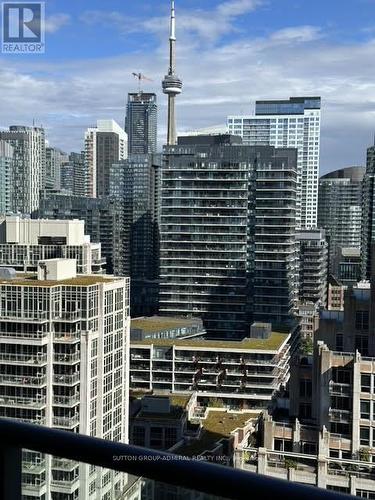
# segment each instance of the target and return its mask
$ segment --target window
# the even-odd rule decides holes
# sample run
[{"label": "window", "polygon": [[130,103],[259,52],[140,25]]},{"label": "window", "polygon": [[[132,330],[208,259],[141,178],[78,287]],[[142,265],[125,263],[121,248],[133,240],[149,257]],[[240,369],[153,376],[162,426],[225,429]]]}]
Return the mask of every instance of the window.
[{"label": "window", "polygon": [[370,428],[361,426],[360,429],[360,444],[365,446],[369,446],[370,444]]},{"label": "window", "polygon": [[283,451],[292,452],[293,450],[293,446],[292,441],[285,440],[279,439],[274,439],[274,450],[279,451]]},{"label": "window", "polygon": [[316,443],[312,442],[302,442],[302,453],[312,455],[316,455],[317,453],[317,447]]},{"label": "window", "polygon": [[153,448],[158,449],[162,448],[162,444],[163,428],[159,427],[151,427],[150,432],[150,447]]},{"label": "window", "polygon": [[362,419],[370,419],[370,401],[361,400],[360,403],[360,415]]},{"label": "window", "polygon": [[351,382],[351,371],[341,368],[333,368],[332,371],[332,378],[334,382],[339,383],[350,384]]},{"label": "window", "polygon": [[311,404],[301,403],[299,406],[299,418],[302,419],[307,419],[311,418]]},{"label": "window", "polygon": [[371,393],[371,375],[365,374],[361,374],[361,392]]},{"label": "window", "polygon": [[368,330],[369,326],[369,311],[356,311],[355,324],[355,328],[358,330]]},{"label": "window", "polygon": [[370,499],[375,499],[375,492],[366,490],[358,489],[356,491],[356,496],[363,498]]},{"label": "window", "polygon": [[168,449],[175,445],[177,441],[177,430],[174,428],[165,428],[165,448]]},{"label": "window", "polygon": [[133,444],[136,445],[140,446],[144,446],[146,445],[145,440],[145,427],[135,426],[133,428]]},{"label": "window", "polygon": [[300,397],[311,397],[312,395],[312,381],[309,379],[301,379],[300,382]]}]

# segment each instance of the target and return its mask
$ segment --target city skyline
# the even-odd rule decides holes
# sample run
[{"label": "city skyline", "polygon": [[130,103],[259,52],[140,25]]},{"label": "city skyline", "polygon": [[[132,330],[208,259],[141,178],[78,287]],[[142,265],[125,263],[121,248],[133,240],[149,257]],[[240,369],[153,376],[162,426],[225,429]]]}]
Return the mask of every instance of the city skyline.
[{"label": "city skyline", "polygon": [[[227,114],[246,114],[250,112],[256,99],[286,98],[292,95],[322,95],[322,130],[321,173],[354,164],[365,164],[365,148],[372,143],[373,127],[373,68],[365,62],[370,60],[374,50],[374,32],[370,22],[373,5],[368,0],[361,0],[361,9],[353,9],[359,2],[349,1],[342,13],[318,1],[313,7],[297,0],[289,2],[288,16],[281,16],[281,6],[274,1],[249,0],[213,1],[178,0],[176,4],[178,23],[177,71],[185,83],[185,91],[178,101],[177,120],[179,134],[202,127],[224,125]],[[122,7],[118,1],[107,2],[105,11],[95,0],[88,6],[59,5],[51,0],[46,4],[47,20],[46,54],[37,56],[1,55],[0,60],[3,76],[0,84],[2,113],[1,128],[16,124],[31,125],[33,119],[44,125],[51,145],[67,150],[81,150],[82,132],[101,118],[112,118],[122,124],[127,92],[136,90],[136,83],[131,75],[132,71],[141,71],[155,81],[143,83],[144,91],[158,93],[160,110],[159,148],[166,140],[166,98],[161,94],[160,85],[167,63],[167,39],[169,2],[156,2]],[[19,105],[15,108],[9,104],[16,99]],[[79,47],[73,42],[78,36],[81,42]]]}]

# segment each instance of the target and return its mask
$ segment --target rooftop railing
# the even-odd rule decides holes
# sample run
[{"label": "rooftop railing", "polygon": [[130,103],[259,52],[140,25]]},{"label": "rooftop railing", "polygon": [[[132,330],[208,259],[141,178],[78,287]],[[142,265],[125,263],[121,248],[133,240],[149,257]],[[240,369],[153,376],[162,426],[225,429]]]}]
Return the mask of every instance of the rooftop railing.
[{"label": "rooftop railing", "polygon": [[22,424],[10,419],[0,419],[0,499],[13,500],[21,500],[22,492],[22,448],[26,449],[121,472],[190,490],[193,484],[195,490],[206,494],[232,499],[264,498],[288,498],[288,500],[298,500],[302,498],[318,500],[338,500],[352,497],[342,495],[336,492],[273,478],[202,461],[139,447],[104,440],[74,433],[27,424]]}]

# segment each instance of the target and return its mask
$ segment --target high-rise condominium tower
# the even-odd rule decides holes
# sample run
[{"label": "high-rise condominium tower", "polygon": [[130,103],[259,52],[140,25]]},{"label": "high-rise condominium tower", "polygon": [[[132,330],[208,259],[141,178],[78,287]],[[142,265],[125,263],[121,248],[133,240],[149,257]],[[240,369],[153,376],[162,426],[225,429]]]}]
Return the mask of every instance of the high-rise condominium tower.
[{"label": "high-rise condominium tower", "polygon": [[14,161],[10,185],[10,193],[9,197],[12,212],[20,212],[24,214],[29,214],[38,209],[40,200],[40,193],[45,186],[46,166],[46,154],[44,129],[39,127],[11,126],[8,131],[4,131],[0,132],[0,138],[10,143],[13,148],[13,155]]},{"label": "high-rise condominium tower", "polygon": [[13,168],[13,147],[7,142],[1,139],[0,140],[0,214],[5,214],[11,210],[11,183]]},{"label": "high-rise condominium tower", "polygon": [[[0,307],[0,363],[2,367],[0,378],[0,416],[126,443],[128,438],[128,396],[129,322],[129,281],[125,278],[116,278],[97,275],[76,275],[76,260],[64,259],[40,261],[36,275],[14,276],[3,274],[0,281],[1,302]],[[117,498],[124,488],[124,475],[87,465],[33,452],[24,452],[23,491],[24,498],[68,498],[91,499],[94,491],[97,498]]]},{"label": "high-rise condominium tower", "polygon": [[63,163],[67,161],[68,158],[66,153],[62,152],[60,149],[52,147],[46,147],[46,167],[45,186],[46,192],[50,191],[59,190],[61,187],[61,167]]},{"label": "high-rise condominium tower", "polygon": [[366,171],[363,179],[362,194],[362,217],[361,240],[361,273],[363,279],[368,279],[373,274],[375,269],[374,264],[374,255],[373,250],[375,242],[375,157],[375,145],[367,148],[367,156]]},{"label": "high-rise condominium tower", "polygon": [[108,196],[109,192],[109,174],[111,165],[119,161],[127,158],[127,152],[128,148],[127,141],[127,133],[113,120],[97,120],[97,127],[87,129],[85,136],[85,167],[87,174],[87,192],[90,197],[97,197]]},{"label": "high-rise condominium tower", "polygon": [[321,102],[320,97],[292,97],[288,100],[269,100],[256,102],[255,115],[238,116],[232,115],[228,117],[227,124],[229,133],[242,136],[244,144],[253,145],[271,145],[277,147],[292,147],[298,149],[297,216],[297,226],[312,228],[316,227],[317,219],[319,161],[320,131],[320,112]]},{"label": "high-rise condominium tower", "polygon": [[336,264],[341,247],[354,247],[359,248],[361,243],[362,195],[362,182],[365,169],[361,167],[354,166],[340,169],[326,174],[321,177],[319,181],[318,216],[318,226],[325,229],[329,245],[329,255],[330,271],[338,278],[338,268]]},{"label": "high-rise condominium tower", "polygon": [[131,297],[131,309],[133,317],[153,314],[157,313],[158,306],[157,301],[159,270],[159,217],[161,166],[161,154],[133,154],[126,160],[112,165],[110,179],[110,196],[122,203],[125,215],[125,224],[123,236],[124,242],[124,263],[122,274],[131,277],[132,290]]},{"label": "high-rise condominium tower", "polygon": [[170,29],[169,46],[170,50],[169,55],[169,66],[168,73],[165,77],[162,83],[163,92],[168,95],[168,123],[167,144],[172,145],[176,144],[177,140],[176,118],[175,113],[175,97],[180,94],[182,90],[182,80],[177,76],[175,67],[176,59],[175,49],[176,41],[175,5],[174,0],[171,0],[171,8]]},{"label": "high-rise condominium tower", "polygon": [[88,177],[85,162],[85,153],[82,151],[81,153],[71,152],[66,161],[61,164],[61,190],[69,194],[73,194],[79,196],[88,196]]},{"label": "high-rise condominium tower", "polygon": [[246,335],[250,319],[271,321],[275,324],[287,322],[295,300],[296,273],[295,262],[296,257],[295,236],[296,152],[292,150],[244,146],[238,136],[191,136],[179,138],[178,146],[165,147],[162,184],[160,268],[161,272],[160,308],[161,314],[194,316],[203,318],[207,332],[215,336],[242,337]]},{"label": "high-rise condominium tower", "polygon": [[140,92],[138,93],[128,93],[128,99],[125,125],[125,129],[128,135],[128,154],[139,154],[156,153],[157,149],[157,99],[156,94]]}]

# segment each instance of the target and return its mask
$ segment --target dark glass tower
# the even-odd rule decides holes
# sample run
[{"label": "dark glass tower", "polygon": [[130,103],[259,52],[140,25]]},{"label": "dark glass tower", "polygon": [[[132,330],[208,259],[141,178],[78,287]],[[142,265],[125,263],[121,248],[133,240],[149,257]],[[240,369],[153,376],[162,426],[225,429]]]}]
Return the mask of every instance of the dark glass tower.
[{"label": "dark glass tower", "polygon": [[375,190],[375,145],[367,148],[367,155],[366,172],[363,179],[362,196],[362,217],[361,240],[361,271],[362,279],[370,279],[374,267],[373,259],[375,239],[375,206],[374,202]]},{"label": "dark glass tower", "polygon": [[156,314],[158,309],[159,248],[159,201],[160,189],[161,155],[155,154],[131,154],[128,159],[112,165],[110,175],[110,196],[120,201],[123,205],[125,223],[123,236],[124,242],[124,259],[123,274],[131,277],[131,313],[133,317]]},{"label": "dark glass tower", "polygon": [[128,135],[128,154],[139,154],[156,153],[157,147],[157,99],[156,94],[139,92],[139,93],[128,93],[127,110],[125,124],[125,130]]},{"label": "dark glass tower", "polygon": [[321,177],[319,181],[318,216],[318,226],[325,229],[329,245],[329,262],[330,272],[338,278],[338,268],[336,264],[337,259],[340,248],[351,247],[355,247],[359,248],[361,243],[361,214],[362,182],[365,168],[355,166],[340,169],[326,174]]}]

